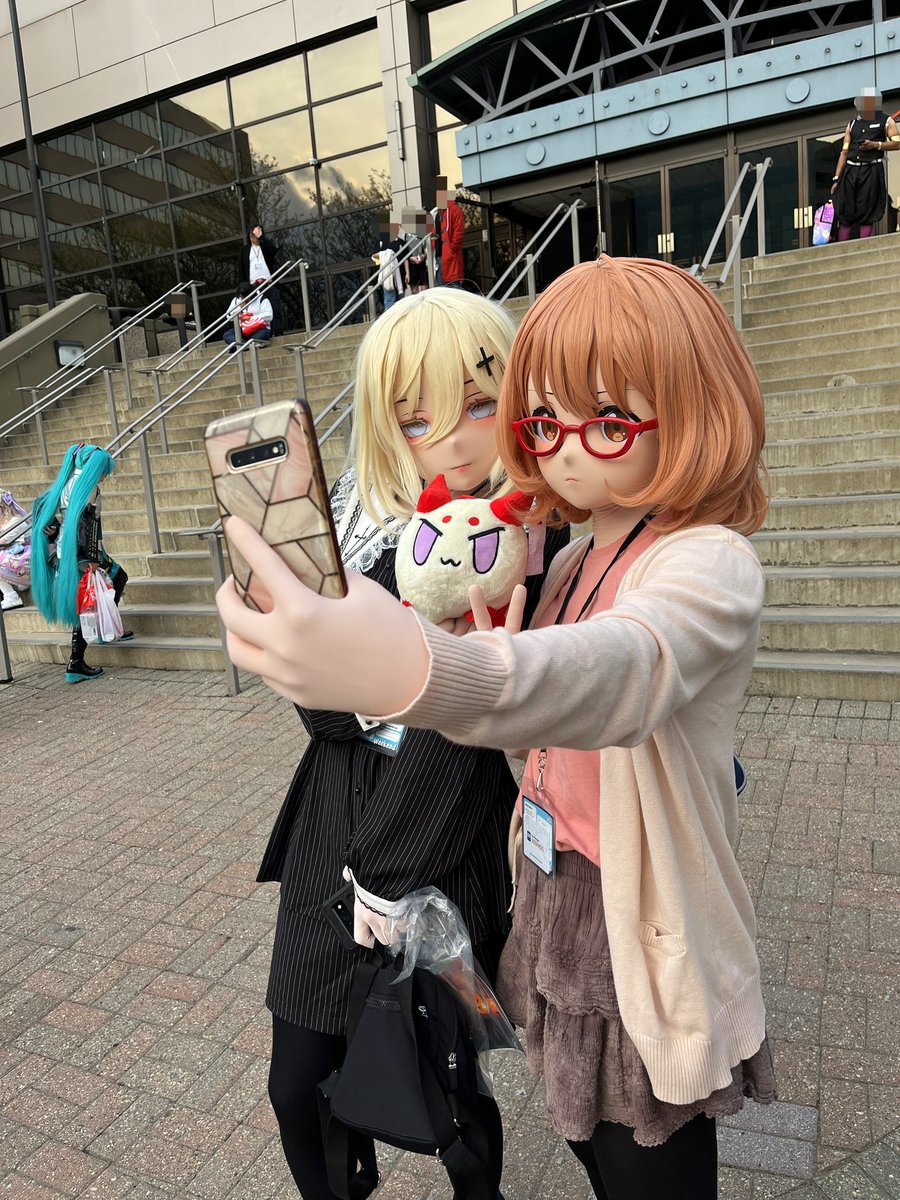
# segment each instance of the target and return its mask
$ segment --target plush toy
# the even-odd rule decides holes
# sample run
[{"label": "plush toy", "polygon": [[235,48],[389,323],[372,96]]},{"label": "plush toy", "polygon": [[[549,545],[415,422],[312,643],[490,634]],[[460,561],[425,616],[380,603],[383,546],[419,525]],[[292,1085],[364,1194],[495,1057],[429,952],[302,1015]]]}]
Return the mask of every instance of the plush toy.
[{"label": "plush toy", "polygon": [[501,624],[515,586],[525,580],[529,542],[521,523],[531,501],[523,493],[515,492],[490,500],[466,496],[453,500],[443,476],[438,476],[422,493],[415,512],[400,537],[396,550],[395,573],[401,599],[432,622],[470,615],[469,586],[480,585],[494,624]]}]

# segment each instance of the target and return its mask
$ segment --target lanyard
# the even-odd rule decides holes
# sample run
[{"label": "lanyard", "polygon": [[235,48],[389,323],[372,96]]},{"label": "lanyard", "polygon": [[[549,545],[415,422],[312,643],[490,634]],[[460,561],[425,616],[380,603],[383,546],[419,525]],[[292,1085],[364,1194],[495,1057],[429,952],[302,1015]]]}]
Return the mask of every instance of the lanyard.
[{"label": "lanyard", "polygon": [[[650,514],[640,519],[623,540],[612,559],[585,601],[575,619],[575,623],[579,622],[595,600],[604,581],[609,572],[635,540],[651,518]],[[594,545],[594,539],[592,535],[586,552],[568,589],[562,605],[554,623],[562,624],[570,601],[579,585],[585,561],[593,549]]]}]

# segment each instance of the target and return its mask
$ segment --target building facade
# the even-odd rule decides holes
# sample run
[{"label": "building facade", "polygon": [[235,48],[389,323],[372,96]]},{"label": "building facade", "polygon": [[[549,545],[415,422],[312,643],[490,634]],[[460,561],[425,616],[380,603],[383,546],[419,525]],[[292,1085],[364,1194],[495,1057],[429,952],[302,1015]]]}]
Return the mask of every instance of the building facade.
[{"label": "building facade", "polygon": [[[19,3],[19,25],[56,294],[102,291],[114,305],[139,308],[180,280],[203,280],[205,320],[220,312],[235,288],[238,252],[251,223],[261,223],[285,255],[308,261],[313,320],[320,324],[361,283],[387,210],[432,205],[436,173],[466,187],[466,276],[485,289],[526,236],[560,200],[582,198],[580,253],[587,258],[598,244],[613,253],[662,257],[686,266],[701,257],[742,163],[773,158],[766,188],[767,243],[770,251],[806,245],[814,209],[827,195],[851,98],[865,86],[881,86],[888,111],[900,107],[900,0],[696,0],[331,0],[261,0],[250,13],[234,0],[30,0]],[[16,327],[19,307],[46,299],[36,207],[30,181],[8,16],[0,39],[0,334]],[[571,241],[562,236],[544,261],[545,277],[571,263]],[[300,290],[287,286],[288,324],[300,324]]]}]

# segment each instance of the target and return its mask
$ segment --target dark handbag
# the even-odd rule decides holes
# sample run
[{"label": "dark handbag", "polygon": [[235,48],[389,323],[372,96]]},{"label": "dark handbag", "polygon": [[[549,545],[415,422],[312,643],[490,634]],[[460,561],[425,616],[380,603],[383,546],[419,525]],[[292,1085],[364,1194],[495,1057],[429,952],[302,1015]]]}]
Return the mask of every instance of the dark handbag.
[{"label": "dark handbag", "polygon": [[355,975],[347,1026],[348,1047],[342,1067],[319,1085],[319,1103],[329,1182],[332,1191],[343,1200],[365,1200],[378,1185],[373,1139],[408,1151],[440,1157],[457,1192],[472,1200],[495,1200],[496,1190],[488,1181],[488,1135],[478,1118],[479,1066],[465,1011],[456,992],[430,972],[419,967],[398,983],[403,959],[389,961],[378,947],[359,962]]}]

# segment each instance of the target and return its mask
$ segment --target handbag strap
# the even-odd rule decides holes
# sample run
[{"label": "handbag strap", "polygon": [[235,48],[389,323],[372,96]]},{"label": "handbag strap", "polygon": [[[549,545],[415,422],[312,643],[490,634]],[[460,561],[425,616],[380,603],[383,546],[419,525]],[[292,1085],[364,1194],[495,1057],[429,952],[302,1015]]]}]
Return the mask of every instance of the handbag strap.
[{"label": "handbag strap", "polygon": [[366,1200],[379,1185],[379,1176],[374,1141],[371,1137],[350,1128],[333,1116],[331,1106],[333,1093],[339,1074],[337,1070],[317,1087],[317,1097],[329,1187],[340,1200]]}]

